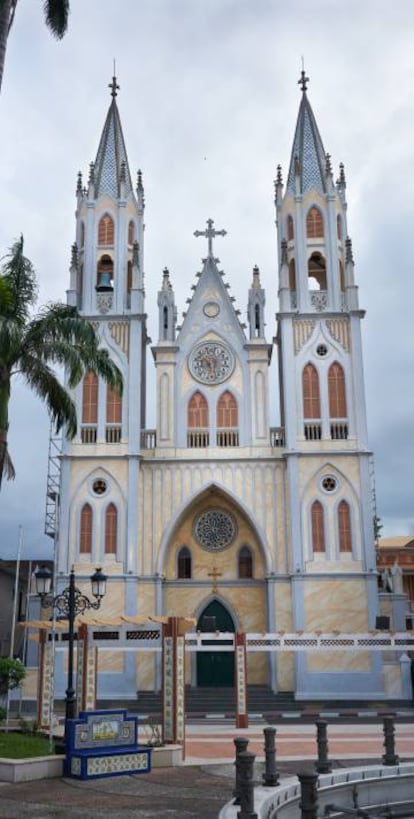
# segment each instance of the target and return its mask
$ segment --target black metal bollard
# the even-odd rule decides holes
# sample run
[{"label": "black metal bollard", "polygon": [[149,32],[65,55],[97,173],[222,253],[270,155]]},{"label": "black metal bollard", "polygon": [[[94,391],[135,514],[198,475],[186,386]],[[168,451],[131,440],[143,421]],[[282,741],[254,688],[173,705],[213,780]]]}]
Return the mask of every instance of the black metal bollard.
[{"label": "black metal bollard", "polygon": [[237,814],[238,819],[258,819],[257,815],[254,811],[254,792],[253,769],[255,759],[255,755],[247,751],[239,753],[237,763],[239,771],[238,777],[240,797],[240,810]]},{"label": "black metal bollard", "polygon": [[273,787],[279,785],[279,775],[276,766],[276,751],[275,742],[276,728],[270,726],[263,729],[265,741],[264,747],[265,755],[265,770],[262,779],[263,785]]},{"label": "black metal bollard", "polygon": [[306,771],[298,774],[298,776],[301,788],[301,800],[299,805],[301,810],[301,819],[317,819],[318,805],[318,795],[317,791],[318,775],[315,773]]},{"label": "black metal bollard", "polygon": [[391,714],[383,717],[383,723],[384,743],[385,753],[382,758],[383,765],[399,765],[399,758],[395,751],[395,741],[394,732],[395,734],[394,718]]},{"label": "black metal bollard", "polygon": [[328,773],[332,771],[332,766],[329,760],[328,755],[327,726],[327,721],[320,719],[315,722],[317,729],[317,743],[318,759],[315,765],[316,771],[319,773]]},{"label": "black metal bollard", "polygon": [[236,749],[235,766],[236,775],[235,780],[235,787],[233,791],[234,801],[236,805],[240,804],[240,790],[239,775],[238,758],[241,753],[246,751],[250,740],[243,737],[237,737],[233,739],[233,741]]}]

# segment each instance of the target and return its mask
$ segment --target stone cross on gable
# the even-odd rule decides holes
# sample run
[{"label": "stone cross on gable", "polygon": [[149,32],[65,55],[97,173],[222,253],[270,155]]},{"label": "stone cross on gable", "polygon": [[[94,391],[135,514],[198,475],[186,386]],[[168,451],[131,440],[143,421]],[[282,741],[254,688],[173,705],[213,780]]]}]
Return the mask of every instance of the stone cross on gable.
[{"label": "stone cross on gable", "polygon": [[216,230],[213,226],[215,222],[211,219],[207,219],[207,228],[203,231],[197,230],[193,233],[195,237],[205,236],[208,240],[208,257],[213,258],[213,252],[212,241],[214,237],[218,235],[223,236],[227,235],[227,230]]}]

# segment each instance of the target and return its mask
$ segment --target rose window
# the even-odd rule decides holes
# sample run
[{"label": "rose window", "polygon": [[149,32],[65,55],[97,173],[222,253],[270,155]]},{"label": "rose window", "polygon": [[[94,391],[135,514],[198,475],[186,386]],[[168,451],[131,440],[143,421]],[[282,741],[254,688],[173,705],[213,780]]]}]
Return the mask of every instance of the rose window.
[{"label": "rose window", "polygon": [[221,509],[210,509],[200,514],[195,520],[193,529],[195,538],[203,549],[207,551],[222,551],[231,545],[235,538],[237,533],[237,527],[233,516],[226,511]]}]

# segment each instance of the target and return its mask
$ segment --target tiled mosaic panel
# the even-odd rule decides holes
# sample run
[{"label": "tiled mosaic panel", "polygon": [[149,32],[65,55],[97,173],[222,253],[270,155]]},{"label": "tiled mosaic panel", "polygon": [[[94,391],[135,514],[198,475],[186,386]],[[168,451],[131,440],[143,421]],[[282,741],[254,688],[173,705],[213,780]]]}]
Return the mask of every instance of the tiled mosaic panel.
[{"label": "tiled mosaic panel", "polygon": [[78,639],[77,650],[77,664],[76,687],[76,695],[78,710],[82,710],[84,706],[83,699],[83,683],[84,661],[84,642],[82,639]]},{"label": "tiled mosaic panel", "polygon": [[81,774],[81,759],[78,757],[72,757],[71,760],[71,775],[76,776],[80,776]]},{"label": "tiled mosaic panel", "polygon": [[245,667],[245,651],[244,646],[236,646],[236,651],[237,684],[237,691],[238,713],[241,714],[246,714],[246,690]]},{"label": "tiled mosaic panel", "polygon": [[132,772],[136,770],[146,770],[148,767],[148,755],[145,753],[133,753],[128,754],[100,757],[95,757],[87,760],[87,775],[89,776],[101,774],[122,773]]},{"label": "tiled mosaic panel", "polygon": [[184,728],[185,724],[184,715],[185,708],[184,704],[185,688],[184,662],[185,652],[185,646],[184,637],[177,637],[177,644],[176,669],[177,678],[176,683],[176,703],[177,713],[176,717],[177,735],[175,739],[178,741],[184,740]]},{"label": "tiled mosaic panel", "polygon": [[164,640],[164,726],[164,741],[173,741],[174,737],[173,732],[174,717],[173,710],[173,638],[167,636]]},{"label": "tiled mosaic panel", "polygon": [[92,647],[87,651],[86,672],[86,681],[85,704],[85,710],[94,710],[96,706],[96,663],[97,649]]},{"label": "tiled mosaic panel", "polygon": [[41,688],[41,696],[40,719],[42,726],[48,726],[50,722],[50,715],[54,684],[53,671],[53,646],[52,642],[46,642],[44,645],[44,649]]}]

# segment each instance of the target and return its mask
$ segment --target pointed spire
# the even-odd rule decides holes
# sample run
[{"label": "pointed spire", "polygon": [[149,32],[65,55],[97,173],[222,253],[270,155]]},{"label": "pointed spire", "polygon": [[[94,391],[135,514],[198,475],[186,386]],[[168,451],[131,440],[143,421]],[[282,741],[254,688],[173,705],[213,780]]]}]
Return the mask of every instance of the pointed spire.
[{"label": "pointed spire", "polygon": [[172,287],[170,279],[169,269],[166,266],[163,270],[163,276],[161,290],[164,291],[171,291]]},{"label": "pointed spire", "polygon": [[299,83],[301,87],[302,95],[293,143],[286,191],[294,195],[297,191],[295,177],[299,177],[299,192],[303,194],[309,189],[314,188],[322,193],[326,192],[325,174],[326,160],[326,155],[313,112],[306,93],[309,80],[303,69]]},{"label": "pointed spire", "polygon": [[336,183],[339,188],[345,189],[346,187],[346,180],[345,175],[344,164],[341,162],[339,166],[339,176]]},{"label": "pointed spire", "polygon": [[125,163],[125,196],[132,192],[132,183],[128,163],[127,155],[116,98],[119,87],[114,73],[110,87],[112,100],[107,115],[99,145],[95,163],[96,197],[106,194],[119,199],[122,169],[122,163]]}]

